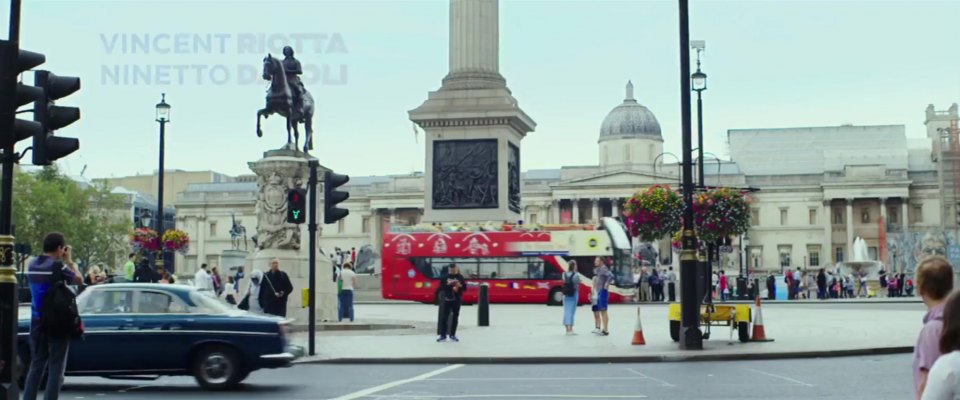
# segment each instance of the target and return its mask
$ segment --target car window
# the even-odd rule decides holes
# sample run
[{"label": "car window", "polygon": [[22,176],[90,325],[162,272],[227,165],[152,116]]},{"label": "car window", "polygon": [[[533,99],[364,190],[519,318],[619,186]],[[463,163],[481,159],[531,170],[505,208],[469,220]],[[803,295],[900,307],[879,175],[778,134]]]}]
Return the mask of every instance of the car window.
[{"label": "car window", "polygon": [[188,311],[186,307],[183,303],[176,300],[170,295],[166,293],[147,291],[142,291],[139,295],[137,307],[138,313],[145,314],[172,313],[187,313]]},{"label": "car window", "polygon": [[78,308],[81,314],[107,314],[132,313],[132,303],[133,292],[129,290],[87,290],[78,300]]},{"label": "car window", "polygon": [[211,314],[223,314],[231,311],[232,307],[220,300],[204,294],[195,291],[189,293],[189,297],[196,307],[195,310],[196,313]]}]

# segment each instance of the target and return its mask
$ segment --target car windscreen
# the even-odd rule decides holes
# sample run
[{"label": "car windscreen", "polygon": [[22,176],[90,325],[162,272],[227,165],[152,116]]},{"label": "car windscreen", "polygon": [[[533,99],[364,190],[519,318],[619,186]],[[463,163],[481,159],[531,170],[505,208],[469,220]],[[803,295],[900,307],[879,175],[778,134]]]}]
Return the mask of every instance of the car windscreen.
[{"label": "car windscreen", "polygon": [[224,302],[206,295],[193,291],[189,292],[189,298],[194,304],[198,313],[213,314],[220,314],[229,313],[233,308]]}]

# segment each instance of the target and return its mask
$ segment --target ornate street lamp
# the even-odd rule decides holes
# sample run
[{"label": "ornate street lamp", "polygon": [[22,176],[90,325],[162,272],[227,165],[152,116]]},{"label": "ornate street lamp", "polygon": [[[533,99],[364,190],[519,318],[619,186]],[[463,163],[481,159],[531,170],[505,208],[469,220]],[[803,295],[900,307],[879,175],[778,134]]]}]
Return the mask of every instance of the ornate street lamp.
[{"label": "ornate street lamp", "polygon": [[156,230],[157,234],[160,239],[160,244],[156,261],[156,265],[158,269],[164,266],[164,255],[162,239],[165,230],[164,225],[165,220],[164,207],[164,173],[165,139],[165,127],[166,123],[170,122],[171,106],[165,102],[165,94],[162,94],[161,102],[156,105],[156,120],[159,124],[159,153],[157,213],[153,216],[156,223]]}]

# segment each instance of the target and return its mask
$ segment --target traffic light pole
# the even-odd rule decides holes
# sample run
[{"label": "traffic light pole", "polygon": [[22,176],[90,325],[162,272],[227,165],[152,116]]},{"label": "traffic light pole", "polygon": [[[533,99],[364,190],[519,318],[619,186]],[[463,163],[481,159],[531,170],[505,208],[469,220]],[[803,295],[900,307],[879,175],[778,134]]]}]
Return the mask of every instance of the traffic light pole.
[{"label": "traffic light pole", "polygon": [[[2,173],[0,187],[0,365],[0,385],[4,389],[0,393],[3,400],[14,400],[19,398],[19,390],[15,373],[18,361],[17,352],[18,309],[19,305],[16,275],[13,252],[14,240],[12,229],[12,195],[14,172],[14,166],[19,157],[15,152],[14,123],[10,123],[8,132],[0,132],[0,135],[5,135],[9,138],[2,148]],[[21,0],[12,0],[10,10],[9,41],[17,43],[19,38]],[[2,96],[16,96],[16,93],[3,93]],[[10,60],[0,60],[0,62],[10,62]]]},{"label": "traffic light pole", "polygon": [[309,168],[308,193],[309,202],[308,205],[309,212],[308,228],[309,242],[308,258],[309,278],[308,309],[308,331],[309,355],[315,355],[316,315],[315,316],[316,288],[316,258],[317,246],[316,242],[317,238],[317,200],[318,162],[315,158],[308,161]]}]

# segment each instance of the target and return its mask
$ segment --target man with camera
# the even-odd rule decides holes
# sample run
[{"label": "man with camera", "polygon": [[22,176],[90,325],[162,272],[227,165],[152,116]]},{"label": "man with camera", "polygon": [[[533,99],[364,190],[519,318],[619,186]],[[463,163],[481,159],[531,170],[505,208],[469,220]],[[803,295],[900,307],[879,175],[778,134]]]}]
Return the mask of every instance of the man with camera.
[{"label": "man with camera", "polygon": [[27,274],[32,295],[31,326],[30,334],[31,352],[30,366],[24,387],[23,400],[35,400],[43,373],[47,369],[47,381],[45,399],[54,399],[58,397],[63,378],[70,341],[69,332],[52,332],[49,326],[41,326],[40,320],[44,320],[44,303],[48,293],[54,291],[60,282],[70,285],[78,285],[82,283],[82,277],[71,257],[71,248],[67,245],[63,234],[54,232],[46,235],[43,242],[43,254],[34,259],[28,267]]}]

